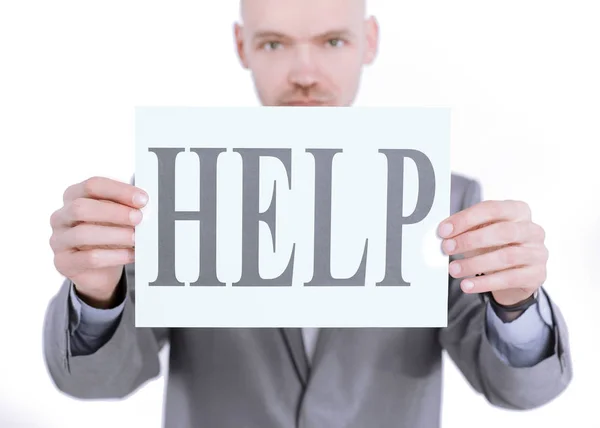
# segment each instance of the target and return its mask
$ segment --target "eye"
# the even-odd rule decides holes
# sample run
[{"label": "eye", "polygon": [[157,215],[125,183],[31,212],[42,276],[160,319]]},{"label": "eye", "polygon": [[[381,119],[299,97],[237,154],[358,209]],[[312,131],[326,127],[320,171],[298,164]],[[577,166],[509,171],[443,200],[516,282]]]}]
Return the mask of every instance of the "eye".
[{"label": "eye", "polygon": [[262,48],[265,50],[269,51],[276,50],[282,47],[283,46],[281,42],[273,41],[269,42],[267,42],[262,45]]},{"label": "eye", "polygon": [[332,38],[334,39],[330,39],[327,41],[327,45],[333,47],[341,47],[343,46],[345,42],[341,39],[337,38]]}]

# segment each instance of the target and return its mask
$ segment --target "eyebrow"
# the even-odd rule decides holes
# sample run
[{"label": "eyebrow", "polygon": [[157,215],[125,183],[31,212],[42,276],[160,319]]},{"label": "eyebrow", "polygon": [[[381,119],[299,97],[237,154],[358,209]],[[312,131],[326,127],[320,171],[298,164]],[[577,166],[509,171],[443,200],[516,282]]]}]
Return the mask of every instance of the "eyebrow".
[{"label": "eyebrow", "polygon": [[338,38],[352,38],[354,35],[354,33],[348,29],[338,29],[329,31],[317,36],[317,38],[323,39]]},{"label": "eyebrow", "polygon": [[253,39],[255,40],[270,39],[282,39],[289,38],[289,37],[282,33],[274,31],[259,31],[253,35]]},{"label": "eyebrow", "polygon": [[[347,38],[351,39],[354,35],[354,34],[351,30],[341,28],[343,29],[330,30],[313,37],[313,39],[319,39],[342,38]],[[290,39],[291,37],[283,33],[276,31],[259,31],[253,35],[253,40],[278,39]]]}]

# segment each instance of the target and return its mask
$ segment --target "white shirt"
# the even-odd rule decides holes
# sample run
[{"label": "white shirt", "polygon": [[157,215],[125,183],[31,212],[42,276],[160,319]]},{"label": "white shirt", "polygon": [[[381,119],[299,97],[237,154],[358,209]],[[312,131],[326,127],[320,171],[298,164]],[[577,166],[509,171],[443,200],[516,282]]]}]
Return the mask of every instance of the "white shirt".
[{"label": "white shirt", "polygon": [[302,328],[302,333],[305,351],[309,364],[312,362],[317,341],[318,340],[319,328]]}]

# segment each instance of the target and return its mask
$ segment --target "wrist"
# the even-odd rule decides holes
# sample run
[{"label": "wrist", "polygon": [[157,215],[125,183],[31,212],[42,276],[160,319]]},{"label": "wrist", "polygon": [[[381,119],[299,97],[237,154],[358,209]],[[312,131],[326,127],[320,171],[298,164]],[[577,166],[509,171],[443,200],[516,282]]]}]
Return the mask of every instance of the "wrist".
[{"label": "wrist", "polygon": [[80,300],[89,306],[96,309],[111,309],[118,306],[117,299],[117,287],[110,293],[93,293],[85,292],[77,288],[77,284],[73,284],[75,293]]},{"label": "wrist", "polygon": [[518,318],[530,307],[538,303],[538,290],[536,290],[526,298],[514,303],[508,304],[504,304],[500,303],[494,298],[494,294],[491,292],[487,293],[485,300],[487,300],[498,317],[505,322],[513,321]]},{"label": "wrist", "polygon": [[75,293],[80,300],[89,306],[93,308],[106,310],[108,309],[112,309],[118,306],[125,300],[127,287],[125,270],[123,268],[123,272],[117,284],[107,291],[103,290],[94,290],[94,292],[86,291],[79,289],[76,283],[73,282],[73,288]]}]

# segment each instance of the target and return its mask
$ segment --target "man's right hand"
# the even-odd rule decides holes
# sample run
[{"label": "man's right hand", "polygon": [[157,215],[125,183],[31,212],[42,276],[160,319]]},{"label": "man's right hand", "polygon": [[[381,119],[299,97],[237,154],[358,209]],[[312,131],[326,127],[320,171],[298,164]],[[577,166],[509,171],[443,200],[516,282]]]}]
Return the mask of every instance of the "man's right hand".
[{"label": "man's right hand", "polygon": [[134,261],[134,228],[143,219],[140,209],[147,204],[148,196],[144,191],[132,185],[100,177],[94,177],[69,187],[64,192],[63,200],[64,205],[52,214],[50,221],[52,229],[50,244],[54,253],[54,264],[59,272],[74,283],[78,294],[86,303],[99,308],[108,308],[114,304],[115,292],[125,265]]}]

